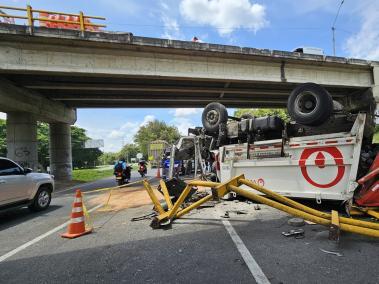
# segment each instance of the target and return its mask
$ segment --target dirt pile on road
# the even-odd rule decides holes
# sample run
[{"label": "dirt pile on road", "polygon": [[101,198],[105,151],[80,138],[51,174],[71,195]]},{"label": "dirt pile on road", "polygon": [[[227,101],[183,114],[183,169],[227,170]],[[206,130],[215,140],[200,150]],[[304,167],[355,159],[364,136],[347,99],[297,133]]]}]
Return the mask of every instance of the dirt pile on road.
[{"label": "dirt pile on road", "polygon": [[[102,207],[99,211],[107,210],[112,211],[117,211],[122,210],[128,208],[132,208],[139,207],[145,205],[152,204],[151,200],[149,196],[141,183],[133,186],[117,189],[112,190],[111,196],[107,206]],[[109,197],[109,191],[94,198],[89,201],[90,207],[99,204],[106,204]],[[163,200],[162,195],[155,189],[153,190],[158,198]]]}]

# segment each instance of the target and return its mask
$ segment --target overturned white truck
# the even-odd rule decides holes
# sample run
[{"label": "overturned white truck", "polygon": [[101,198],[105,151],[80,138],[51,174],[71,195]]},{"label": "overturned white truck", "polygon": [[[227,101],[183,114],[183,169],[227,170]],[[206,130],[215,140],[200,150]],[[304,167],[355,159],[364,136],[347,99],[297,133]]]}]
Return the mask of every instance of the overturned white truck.
[{"label": "overturned white truck", "polygon": [[[319,203],[325,199],[342,201],[351,199],[358,186],[357,179],[367,174],[374,166],[379,167],[379,159],[377,155],[379,147],[372,142],[375,125],[375,103],[372,94],[368,92],[355,101],[334,101],[328,91],[321,86],[313,83],[305,83],[298,86],[293,90],[288,99],[287,109],[291,120],[285,121],[277,116],[256,117],[246,116],[239,118],[229,116],[225,107],[221,104],[216,102],[208,104],[203,111],[202,118],[203,126],[188,131],[198,139],[203,159],[212,161],[218,178],[222,183],[235,176],[241,174],[255,183],[275,191],[285,196],[316,199]],[[194,150],[190,143],[180,143],[181,147],[176,152],[177,159],[184,159]],[[379,187],[378,176],[374,177],[370,182]]]}]

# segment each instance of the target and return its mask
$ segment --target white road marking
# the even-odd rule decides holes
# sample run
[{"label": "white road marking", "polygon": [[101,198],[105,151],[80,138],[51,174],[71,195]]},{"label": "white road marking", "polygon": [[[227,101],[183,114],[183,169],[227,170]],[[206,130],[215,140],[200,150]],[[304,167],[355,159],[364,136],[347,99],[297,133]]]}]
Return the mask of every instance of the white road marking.
[{"label": "white road marking", "polygon": [[[245,245],[231,224],[228,220],[221,220],[224,226],[239,252],[255,280],[258,284],[270,284],[270,282],[266,276]],[[216,210],[216,214],[220,214],[220,210]],[[219,219],[221,215],[218,215]]]},{"label": "white road marking", "polygon": [[[1,256],[0,257],[0,263],[12,256],[40,241],[45,238],[54,233],[59,231],[68,225],[71,221],[68,221],[64,223],[41,235],[32,240],[27,242],[20,246],[5,254]],[[103,204],[99,204],[88,211],[89,213],[94,211],[103,206]]]}]

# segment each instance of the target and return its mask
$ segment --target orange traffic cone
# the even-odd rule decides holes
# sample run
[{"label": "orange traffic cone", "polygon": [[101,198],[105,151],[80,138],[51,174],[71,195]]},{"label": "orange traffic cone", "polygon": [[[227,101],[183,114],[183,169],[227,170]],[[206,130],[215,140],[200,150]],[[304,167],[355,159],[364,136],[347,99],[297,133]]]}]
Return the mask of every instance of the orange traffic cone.
[{"label": "orange traffic cone", "polygon": [[157,171],[156,178],[161,178],[160,168],[158,165]]},{"label": "orange traffic cone", "polygon": [[85,228],[85,222],[84,218],[83,209],[82,197],[80,189],[79,188],[76,192],[76,193],[71,214],[71,222],[68,227],[68,231],[64,234],[60,235],[63,237],[72,239],[89,233],[92,232],[92,228],[88,229]]}]

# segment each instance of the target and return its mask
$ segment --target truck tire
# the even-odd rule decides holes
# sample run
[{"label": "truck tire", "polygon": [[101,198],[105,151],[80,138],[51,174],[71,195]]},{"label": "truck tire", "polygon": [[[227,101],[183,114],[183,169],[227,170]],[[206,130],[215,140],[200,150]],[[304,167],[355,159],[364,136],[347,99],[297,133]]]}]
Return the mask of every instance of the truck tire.
[{"label": "truck tire", "polygon": [[212,102],[207,105],[204,109],[202,115],[202,123],[204,128],[210,133],[214,133],[214,134],[218,133],[220,123],[226,123],[228,119],[228,114],[226,109],[224,105],[221,104],[216,102]]},{"label": "truck tire", "polygon": [[333,101],[331,95],[322,87],[314,83],[305,83],[296,87],[291,93],[288,99],[287,106],[290,117],[298,123],[306,125],[315,126],[319,125],[326,121],[329,118],[333,111]]},{"label": "truck tire", "polygon": [[49,207],[51,200],[51,189],[47,186],[42,185],[37,192],[31,204],[28,206],[31,211],[41,211],[46,209]]}]

